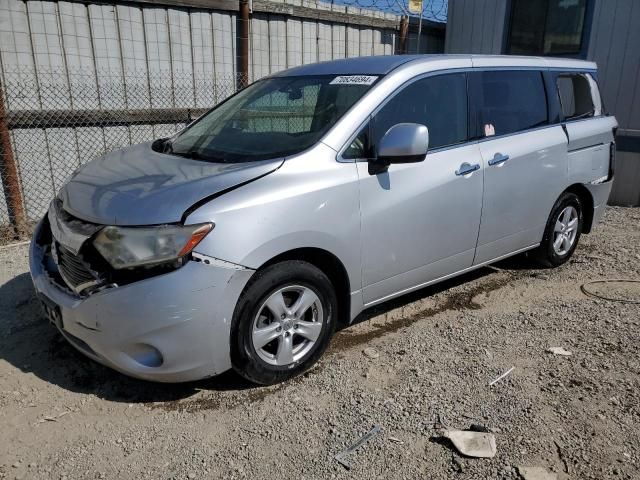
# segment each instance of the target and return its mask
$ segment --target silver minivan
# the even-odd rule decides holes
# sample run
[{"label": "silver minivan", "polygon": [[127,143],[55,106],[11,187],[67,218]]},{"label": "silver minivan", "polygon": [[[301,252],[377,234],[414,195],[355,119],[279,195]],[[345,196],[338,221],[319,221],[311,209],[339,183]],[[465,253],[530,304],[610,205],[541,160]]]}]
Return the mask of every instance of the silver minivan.
[{"label": "silver minivan", "polygon": [[614,167],[616,119],[605,112],[598,89],[596,64],[578,60],[507,56],[423,55],[366,57],[301,66],[261,79],[211,110],[175,136],[123,149],[92,161],[76,172],[55,198],[35,232],[30,251],[30,273],[48,317],[72,345],[91,358],[133,377],[168,383],[210,377],[232,368],[254,383],[271,384],[299,374],[319,359],[338,323],[347,324],[368,307],[527,250],[545,266],[559,266],[570,258],[582,233],[589,233],[602,215],[611,187]]}]

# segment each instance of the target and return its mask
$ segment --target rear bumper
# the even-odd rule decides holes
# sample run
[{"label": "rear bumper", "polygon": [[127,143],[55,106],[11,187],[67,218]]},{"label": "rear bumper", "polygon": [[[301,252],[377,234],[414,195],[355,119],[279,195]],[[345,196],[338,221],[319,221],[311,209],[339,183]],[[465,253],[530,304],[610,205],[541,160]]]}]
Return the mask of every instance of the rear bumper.
[{"label": "rear bumper", "polygon": [[[193,261],[172,272],[123,286],[106,289],[83,298],[70,294],[54,282],[43,267],[44,249],[32,240],[29,255],[31,275],[37,293],[51,309],[57,307],[62,320],[56,322],[60,331],[75,348],[96,361],[133,377],[160,382],[181,382],[212,376],[230,369],[229,342],[230,324],[237,299],[253,271],[228,269]],[[39,224],[33,237],[38,239]]]},{"label": "rear bumper", "polygon": [[590,192],[592,196],[594,204],[594,208],[593,219],[591,227],[593,230],[601,220],[605,210],[606,206],[613,184],[613,177],[606,182],[594,184],[585,184],[585,186]]}]

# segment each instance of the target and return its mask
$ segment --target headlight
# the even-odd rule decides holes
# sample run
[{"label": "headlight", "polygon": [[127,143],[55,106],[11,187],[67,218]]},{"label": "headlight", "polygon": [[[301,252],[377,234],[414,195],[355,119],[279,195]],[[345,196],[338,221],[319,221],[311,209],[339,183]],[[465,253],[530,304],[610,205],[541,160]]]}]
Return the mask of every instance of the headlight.
[{"label": "headlight", "polygon": [[102,229],[93,242],[99,253],[116,269],[145,265],[161,263],[177,259],[187,254],[213,229],[214,225],[210,223],[193,225],[172,225],[152,227],[123,227],[109,226]]}]

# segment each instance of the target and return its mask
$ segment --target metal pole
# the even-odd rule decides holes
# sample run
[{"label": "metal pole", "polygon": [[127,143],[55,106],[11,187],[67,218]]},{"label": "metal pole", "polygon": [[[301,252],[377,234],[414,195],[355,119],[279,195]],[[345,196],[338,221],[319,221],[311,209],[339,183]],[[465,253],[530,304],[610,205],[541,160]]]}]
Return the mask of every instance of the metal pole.
[{"label": "metal pole", "polygon": [[403,15],[400,22],[399,39],[399,54],[407,54],[407,45],[408,23],[408,15]]},{"label": "metal pole", "polygon": [[2,182],[5,197],[8,210],[9,220],[13,226],[17,236],[23,236],[26,232],[26,223],[17,165],[13,153],[4,102],[4,91],[0,82],[0,175]]},{"label": "metal pole", "polygon": [[243,88],[248,84],[249,72],[249,46],[250,24],[250,9],[249,0],[240,0],[239,3],[240,25],[240,51],[239,72],[239,76],[237,84],[238,88]]},{"label": "metal pole", "polygon": [[420,52],[421,34],[422,26],[423,10],[421,7],[419,19],[418,34],[417,45],[417,49],[416,53],[419,54]]}]

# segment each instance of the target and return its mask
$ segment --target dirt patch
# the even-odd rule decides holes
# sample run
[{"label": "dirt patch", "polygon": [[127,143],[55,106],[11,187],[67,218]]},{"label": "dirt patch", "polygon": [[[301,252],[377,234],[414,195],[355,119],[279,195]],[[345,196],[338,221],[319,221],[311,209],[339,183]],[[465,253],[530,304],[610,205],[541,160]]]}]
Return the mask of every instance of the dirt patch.
[{"label": "dirt patch", "polygon": [[[240,378],[233,371],[223,374],[237,384],[235,388],[230,386],[223,392],[208,392],[203,388],[199,395],[183,400],[177,400],[166,402],[148,403],[148,407],[169,411],[190,412],[190,413],[208,410],[232,410],[238,408],[243,408],[263,401],[268,397],[282,391],[285,387],[300,384],[313,375],[319,374],[324,369],[324,363],[320,362],[307,372],[285,383],[269,386],[258,386],[252,385]],[[232,396],[224,394],[233,389],[236,389],[236,395]]]},{"label": "dirt patch", "polygon": [[[518,273],[497,272],[475,285],[457,292],[441,295],[435,305],[424,308],[410,315],[388,320],[380,324],[372,324],[370,328],[363,332],[357,332],[347,327],[336,334],[331,343],[330,352],[335,352],[343,349],[347,349],[367,343],[374,339],[410,326],[416,322],[428,319],[445,312],[468,310],[479,310],[483,306],[475,300],[480,294],[489,297],[491,292],[498,290],[510,284],[522,276]],[[374,317],[388,312],[384,306],[365,313],[362,318],[356,319],[355,323],[364,322]],[[418,295],[430,294],[426,292],[418,292]],[[446,288],[440,285],[439,289]]]},{"label": "dirt patch", "polygon": [[[640,209],[608,208],[603,225],[582,239],[573,261],[556,270],[531,269],[525,259],[507,261],[379,305],[336,334],[329,351],[314,370],[287,383],[271,387],[253,387],[231,372],[211,379],[180,385],[155,384],[130,379],[84,358],[58,336],[41,315],[29,278],[26,246],[0,250],[0,445],[0,478],[79,478],[136,479],[245,478],[362,479],[378,478],[483,479],[520,479],[517,466],[539,466],[572,479],[637,479],[640,464],[640,305],[589,298],[579,290],[582,283],[607,278],[637,278],[640,270]],[[495,432],[498,452],[494,459],[463,459],[447,445],[432,441],[437,418],[457,429],[479,424]],[[349,458],[349,472],[333,458],[376,425],[384,430]],[[514,366],[511,374],[489,388],[488,383]],[[550,347],[563,347],[571,356],[549,354]],[[620,287],[615,293],[632,297],[634,291]],[[364,355],[365,346],[375,350],[375,355]]]}]

